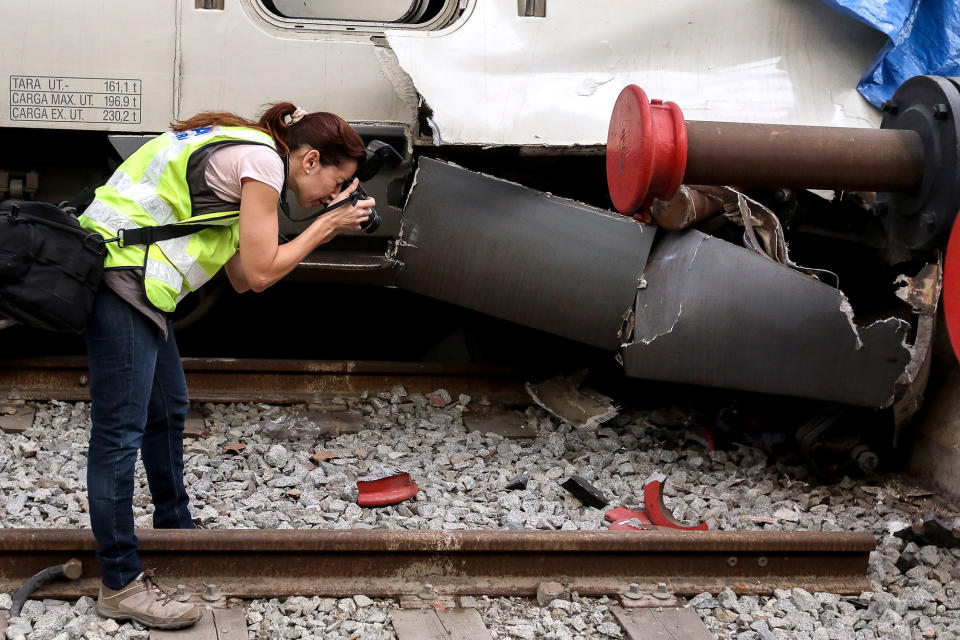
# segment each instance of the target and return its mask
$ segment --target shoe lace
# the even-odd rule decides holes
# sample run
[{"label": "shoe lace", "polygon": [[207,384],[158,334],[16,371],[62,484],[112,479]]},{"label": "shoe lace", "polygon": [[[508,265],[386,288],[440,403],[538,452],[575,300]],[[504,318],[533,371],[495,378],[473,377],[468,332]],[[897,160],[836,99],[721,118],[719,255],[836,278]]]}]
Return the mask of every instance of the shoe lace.
[{"label": "shoe lace", "polygon": [[152,589],[158,592],[163,598],[160,604],[164,605],[170,602],[174,598],[175,594],[164,589],[159,583],[157,578],[155,569],[150,569],[148,570],[144,570],[142,579],[148,589]]}]

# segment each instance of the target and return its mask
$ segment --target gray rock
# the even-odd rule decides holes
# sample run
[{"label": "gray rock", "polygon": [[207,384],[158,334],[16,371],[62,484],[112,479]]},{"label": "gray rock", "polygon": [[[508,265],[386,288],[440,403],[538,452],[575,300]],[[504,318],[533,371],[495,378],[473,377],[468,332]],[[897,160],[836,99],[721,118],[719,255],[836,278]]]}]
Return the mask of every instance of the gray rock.
[{"label": "gray rock", "polygon": [[688,603],[689,606],[695,609],[714,609],[721,606],[718,600],[712,596],[709,592],[704,592],[692,598]]},{"label": "gray rock", "polygon": [[288,450],[283,446],[279,444],[273,444],[264,455],[264,461],[268,464],[276,468],[283,468],[289,459],[290,455]]},{"label": "gray rock", "polygon": [[612,622],[602,622],[596,626],[596,631],[608,637],[617,638],[621,638],[623,634],[620,626]]},{"label": "gray rock", "polygon": [[731,589],[727,588],[717,595],[717,599],[723,609],[740,611],[737,596]]},{"label": "gray rock", "polygon": [[10,640],[32,633],[33,628],[29,621],[23,617],[11,617],[8,621],[8,625],[6,631],[6,637]]},{"label": "gray rock", "polygon": [[798,610],[806,612],[815,612],[820,608],[820,604],[814,596],[802,588],[793,588],[790,592],[790,596],[791,600]]},{"label": "gray rock", "polygon": [[42,603],[42,602],[35,600],[27,600],[21,608],[20,617],[28,620],[32,622],[45,613],[46,609]]},{"label": "gray rock", "polygon": [[363,595],[355,595],[353,599],[357,607],[368,607],[374,604],[373,600]]},{"label": "gray rock", "polygon": [[519,638],[523,640],[533,640],[536,636],[534,627],[529,625],[518,625],[514,626],[508,627],[508,632],[512,637]]}]

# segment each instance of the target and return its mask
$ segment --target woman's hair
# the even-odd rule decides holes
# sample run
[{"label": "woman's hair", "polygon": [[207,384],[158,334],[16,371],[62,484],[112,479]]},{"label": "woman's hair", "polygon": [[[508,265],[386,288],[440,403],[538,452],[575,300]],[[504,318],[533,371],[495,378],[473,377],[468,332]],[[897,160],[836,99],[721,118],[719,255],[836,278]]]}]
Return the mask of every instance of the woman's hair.
[{"label": "woman's hair", "polygon": [[287,124],[287,117],[294,113],[298,107],[289,102],[280,102],[271,105],[256,122],[227,112],[205,112],[171,124],[173,131],[185,131],[213,125],[247,127],[264,131],[273,137],[280,153],[284,156],[304,146],[317,150],[321,164],[338,166],[349,159],[361,164],[365,157],[365,147],[361,138],[349,124],[337,115],[326,112],[315,112],[304,115],[298,122]]}]

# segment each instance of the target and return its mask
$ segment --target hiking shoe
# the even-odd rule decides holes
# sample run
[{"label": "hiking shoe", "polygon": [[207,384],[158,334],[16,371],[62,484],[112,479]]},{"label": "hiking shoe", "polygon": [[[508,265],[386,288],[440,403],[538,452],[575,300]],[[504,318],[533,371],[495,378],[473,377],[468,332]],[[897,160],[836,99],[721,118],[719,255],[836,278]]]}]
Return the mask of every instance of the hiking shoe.
[{"label": "hiking shoe", "polygon": [[175,629],[185,627],[196,623],[202,615],[201,609],[194,605],[173,600],[173,594],[164,591],[149,572],[144,572],[120,590],[113,590],[101,583],[97,608],[101,616],[121,620],[134,620],[148,627],[160,629]]}]

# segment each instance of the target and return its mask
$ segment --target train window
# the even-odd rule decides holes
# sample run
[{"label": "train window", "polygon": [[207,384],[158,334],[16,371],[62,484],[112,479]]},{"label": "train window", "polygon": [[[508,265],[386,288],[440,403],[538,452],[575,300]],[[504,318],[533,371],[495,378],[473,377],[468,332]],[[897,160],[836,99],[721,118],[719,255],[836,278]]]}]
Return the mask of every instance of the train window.
[{"label": "train window", "polygon": [[414,28],[440,28],[456,18],[463,3],[459,0],[364,0],[360,2],[353,0],[261,0],[262,6],[279,18],[306,22],[327,23],[374,23],[391,28],[400,28],[407,26]]}]

